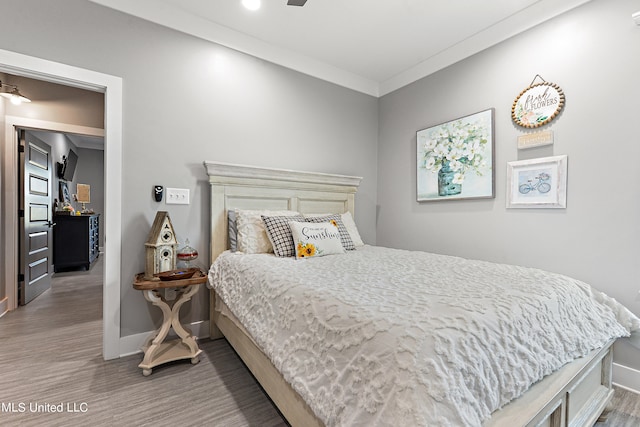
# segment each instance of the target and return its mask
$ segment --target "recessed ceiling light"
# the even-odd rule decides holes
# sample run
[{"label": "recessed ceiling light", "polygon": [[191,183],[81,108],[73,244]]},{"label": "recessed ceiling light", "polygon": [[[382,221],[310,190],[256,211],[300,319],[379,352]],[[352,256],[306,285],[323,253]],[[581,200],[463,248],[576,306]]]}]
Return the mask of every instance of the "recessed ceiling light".
[{"label": "recessed ceiling light", "polygon": [[261,4],[261,0],[242,0],[242,3],[244,7],[250,10],[254,11],[260,9]]}]

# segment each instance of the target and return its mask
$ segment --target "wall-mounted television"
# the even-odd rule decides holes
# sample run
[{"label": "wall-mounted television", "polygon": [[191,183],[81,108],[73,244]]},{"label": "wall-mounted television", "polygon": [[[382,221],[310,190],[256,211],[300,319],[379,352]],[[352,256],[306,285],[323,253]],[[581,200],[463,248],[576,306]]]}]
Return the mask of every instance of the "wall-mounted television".
[{"label": "wall-mounted television", "polygon": [[74,151],[70,149],[68,154],[64,160],[59,172],[59,177],[67,181],[72,181],[75,171],[78,159],[77,155]]}]

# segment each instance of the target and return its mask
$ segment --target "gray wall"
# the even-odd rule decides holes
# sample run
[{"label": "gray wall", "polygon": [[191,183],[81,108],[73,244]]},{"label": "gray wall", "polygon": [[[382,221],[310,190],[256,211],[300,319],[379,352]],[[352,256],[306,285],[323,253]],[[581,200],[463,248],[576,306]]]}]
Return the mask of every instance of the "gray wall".
[{"label": "gray wall", "polygon": [[[87,209],[91,209],[96,213],[100,215],[99,220],[100,225],[99,246],[104,248],[104,238],[106,231],[104,226],[105,222],[104,195],[104,151],[102,150],[83,148],[78,148],[76,152],[79,158],[75,176],[74,177],[75,184],[79,183],[90,185],[90,196],[91,202],[86,205]],[[74,203],[76,209],[82,209],[82,203]],[[72,193],[76,193],[76,185],[73,186]]]},{"label": "gray wall", "polygon": [[[356,201],[356,219],[365,242],[376,243],[375,217],[377,172],[378,102],[375,98],[342,88],[199,39],[125,15],[83,0],[4,0],[2,10],[13,18],[0,25],[0,48],[122,77],[123,81],[123,147],[121,317],[121,337],[149,331],[158,325],[160,316],[131,285],[134,275],[144,270],[144,243],[157,210],[168,210],[181,243],[187,237],[201,255],[200,261],[205,265],[208,257],[208,184],[202,161],[211,160],[323,172],[364,176]],[[191,206],[166,205],[152,200],[153,184],[191,189]],[[208,319],[206,293],[203,289],[182,316],[185,322]]]},{"label": "gray wall", "polygon": [[[637,188],[640,172],[635,160],[640,157],[638,138],[640,55],[640,28],[633,23],[630,15],[638,10],[638,2],[630,0],[596,0],[380,99],[377,244],[386,246],[424,250],[498,262],[537,267],[566,274],[584,280],[622,302],[636,314],[640,314],[638,263],[640,256],[640,199]],[[437,124],[491,107],[495,108],[496,174],[496,199],[416,203],[416,131]],[[506,162],[561,154],[568,154],[568,187],[567,208],[562,210],[506,209]],[[566,96],[566,105],[561,115],[545,128],[554,131],[555,143],[552,147],[518,151],[516,137],[526,133],[511,122],[510,109],[516,96],[529,84],[536,74],[561,86]],[[639,351],[623,343],[616,350],[616,361],[640,369]]]}]

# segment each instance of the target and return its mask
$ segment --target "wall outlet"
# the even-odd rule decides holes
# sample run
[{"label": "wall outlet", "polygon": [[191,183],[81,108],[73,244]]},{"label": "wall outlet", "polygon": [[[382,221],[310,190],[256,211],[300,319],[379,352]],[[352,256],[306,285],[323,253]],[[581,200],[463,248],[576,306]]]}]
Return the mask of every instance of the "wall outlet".
[{"label": "wall outlet", "polygon": [[187,205],[190,204],[189,189],[170,188],[166,188],[166,204],[183,204]]}]

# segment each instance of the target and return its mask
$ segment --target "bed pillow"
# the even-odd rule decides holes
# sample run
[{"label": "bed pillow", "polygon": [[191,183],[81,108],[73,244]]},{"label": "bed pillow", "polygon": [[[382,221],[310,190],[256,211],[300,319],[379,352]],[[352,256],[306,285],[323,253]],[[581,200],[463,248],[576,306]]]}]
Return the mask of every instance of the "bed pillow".
[{"label": "bed pillow", "polygon": [[296,216],[301,215],[297,212],[284,210],[282,211],[260,210],[246,210],[236,209],[235,212],[237,231],[237,250],[248,254],[259,253],[269,253],[273,252],[273,247],[267,235],[265,226],[261,217],[262,215],[277,216]]},{"label": "bed pillow", "polygon": [[228,249],[233,252],[237,252],[237,226],[235,210],[228,210],[227,214],[228,226]]},{"label": "bed pillow", "polygon": [[341,237],[337,226],[333,223],[328,222],[322,223],[298,222],[289,222],[291,232],[295,246],[296,259],[323,256],[333,254],[340,254],[345,252],[341,242]]},{"label": "bed pillow", "polygon": [[[360,235],[352,215],[351,212],[346,212],[341,214],[341,219],[344,225],[348,232],[350,237],[353,242],[355,247],[360,247],[365,245]],[[326,213],[322,214],[304,214],[305,218],[319,217],[326,216],[331,214]]]},{"label": "bed pillow", "polygon": [[343,223],[349,234],[355,246],[356,247],[360,247],[365,245],[359,233],[351,212],[347,212],[340,215]]},{"label": "bed pillow", "polygon": [[337,228],[339,232],[342,245],[345,250],[354,250],[355,246],[352,240],[348,231],[343,222],[340,214],[332,214],[332,215],[308,217],[304,218],[306,222],[317,223],[322,223],[327,222],[334,223]]},{"label": "bed pillow", "polygon": [[266,229],[267,235],[272,246],[274,254],[279,257],[291,257],[295,256],[295,248],[291,230],[288,224],[293,221],[297,221],[304,222],[304,217],[300,215],[294,216],[270,216],[262,215],[261,218]]}]

